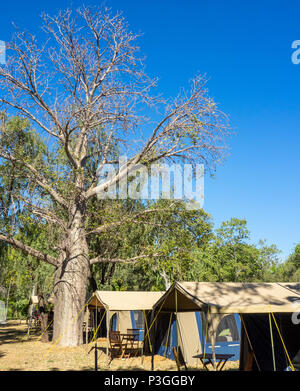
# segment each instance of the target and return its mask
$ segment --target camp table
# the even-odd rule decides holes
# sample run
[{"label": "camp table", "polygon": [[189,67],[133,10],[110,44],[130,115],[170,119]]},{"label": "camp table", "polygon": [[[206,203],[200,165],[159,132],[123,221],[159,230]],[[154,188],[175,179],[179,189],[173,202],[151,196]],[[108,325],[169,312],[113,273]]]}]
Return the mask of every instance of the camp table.
[{"label": "camp table", "polygon": [[[136,338],[136,334],[130,333],[121,333],[120,335],[122,339],[122,343],[126,343],[128,349],[128,345],[130,345],[131,349],[134,349],[134,344],[137,340]],[[127,356],[130,357],[130,354]]]},{"label": "camp table", "polygon": [[[217,362],[218,361],[216,368],[217,370],[221,371],[225,365],[228,359],[235,355],[233,354],[215,354],[215,358]],[[199,354],[192,357],[195,358],[199,358],[206,369],[207,370],[209,370],[207,366],[209,364],[211,364],[213,367],[213,354],[209,353],[201,353],[203,354]]]}]

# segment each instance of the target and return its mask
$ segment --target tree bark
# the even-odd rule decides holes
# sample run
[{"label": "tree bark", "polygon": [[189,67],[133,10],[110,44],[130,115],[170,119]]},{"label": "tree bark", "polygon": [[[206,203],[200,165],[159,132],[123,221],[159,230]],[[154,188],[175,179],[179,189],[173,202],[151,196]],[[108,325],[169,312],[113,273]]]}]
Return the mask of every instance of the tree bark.
[{"label": "tree bark", "polygon": [[54,311],[54,319],[53,342],[61,346],[77,346],[83,343],[83,322],[88,278],[90,274],[90,267],[88,255],[88,248],[85,236],[83,214],[81,205],[75,207],[71,214],[73,216],[66,241],[65,252],[61,255],[63,259],[55,274],[54,293],[54,300],[55,304]]}]

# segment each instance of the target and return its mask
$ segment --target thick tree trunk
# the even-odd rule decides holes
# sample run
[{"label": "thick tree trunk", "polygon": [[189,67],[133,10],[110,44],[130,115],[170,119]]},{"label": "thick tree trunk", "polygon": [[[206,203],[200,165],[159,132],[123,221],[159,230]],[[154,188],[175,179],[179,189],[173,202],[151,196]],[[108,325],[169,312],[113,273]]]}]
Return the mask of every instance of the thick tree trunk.
[{"label": "thick tree trunk", "polygon": [[73,216],[69,231],[69,236],[66,241],[66,250],[63,256],[63,261],[56,271],[54,289],[54,299],[55,303],[54,310],[54,319],[53,342],[61,346],[77,346],[83,343],[83,332],[82,328],[83,324],[84,308],[86,299],[87,281],[90,272],[90,268],[88,254],[88,247],[86,241],[83,223],[82,212],[78,206],[73,212]]}]

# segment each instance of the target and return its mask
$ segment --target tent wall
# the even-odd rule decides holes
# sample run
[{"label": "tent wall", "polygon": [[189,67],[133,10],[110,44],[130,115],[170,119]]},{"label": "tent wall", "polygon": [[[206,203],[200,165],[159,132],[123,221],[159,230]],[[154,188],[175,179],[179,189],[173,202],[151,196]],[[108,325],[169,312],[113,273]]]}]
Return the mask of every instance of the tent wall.
[{"label": "tent wall", "polygon": [[194,365],[198,363],[198,359],[192,357],[195,355],[202,353],[201,338],[201,332],[199,332],[196,315],[198,313],[192,312],[185,313],[177,313],[179,336],[179,345],[183,354],[186,363]]},{"label": "tent wall", "polygon": [[131,314],[130,312],[132,311],[119,311],[117,312],[118,316],[118,330],[122,333],[126,333],[127,331],[127,329],[133,328],[132,323]]},{"label": "tent wall", "polygon": [[185,313],[178,313],[177,316],[178,322],[176,322],[176,317],[174,313],[160,313],[157,318],[155,326],[155,332],[152,336],[152,341],[154,341],[154,353],[168,358],[174,360],[174,356],[172,350],[172,348],[177,346],[177,335],[178,337],[178,346],[180,346],[182,352],[186,363],[191,364],[196,364],[198,360],[191,356],[201,353],[202,350],[200,336],[198,331],[197,322],[195,315],[195,312],[187,312]]},{"label": "tent wall", "polygon": [[97,333],[97,337],[107,337],[107,324],[109,329],[109,330],[116,331],[118,330],[122,333],[126,333],[128,328],[133,328],[132,320],[131,311],[109,311],[109,314],[104,308],[99,308],[91,310],[91,317],[90,324],[94,330],[98,327],[101,321],[101,325]]}]

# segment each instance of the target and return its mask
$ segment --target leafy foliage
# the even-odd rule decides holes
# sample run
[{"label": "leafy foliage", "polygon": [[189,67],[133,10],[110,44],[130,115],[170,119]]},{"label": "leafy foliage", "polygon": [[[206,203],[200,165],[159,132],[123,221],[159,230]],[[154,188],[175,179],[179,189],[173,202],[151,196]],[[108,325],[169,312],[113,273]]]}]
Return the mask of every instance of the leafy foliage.
[{"label": "leafy foliage", "polygon": [[280,264],[276,272],[277,279],[288,282],[300,282],[300,244],[298,244],[295,248],[293,252],[283,264]]}]

